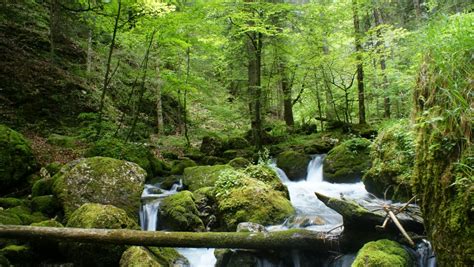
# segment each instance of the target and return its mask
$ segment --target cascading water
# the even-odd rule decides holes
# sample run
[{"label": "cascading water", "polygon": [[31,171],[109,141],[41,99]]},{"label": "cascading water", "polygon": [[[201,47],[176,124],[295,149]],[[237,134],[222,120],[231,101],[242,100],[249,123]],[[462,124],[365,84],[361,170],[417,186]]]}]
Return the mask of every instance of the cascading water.
[{"label": "cascading water", "polygon": [[[290,181],[283,170],[279,169],[275,163],[271,164],[277,173],[283,184],[287,186],[290,196],[290,200],[296,211],[296,215],[280,225],[266,226],[267,231],[277,231],[292,228],[304,228],[309,230],[330,232],[336,234],[342,230],[342,216],[317,199],[314,192],[318,192],[331,197],[342,197],[353,200],[365,206],[381,206],[384,202],[373,197],[366,191],[363,182],[347,184],[334,184],[323,181],[323,163],[324,155],[315,155],[308,165],[307,176],[303,181]],[[157,185],[146,185],[142,195],[143,204],[140,212],[141,228],[148,231],[155,231],[159,225],[158,218],[159,205],[162,199],[177,192],[182,187],[181,183],[168,190],[163,190]],[[192,248],[177,248],[179,253],[188,259],[190,267],[210,267],[215,265],[214,249]],[[417,250],[412,252],[417,258],[418,266],[425,267],[435,267],[436,263],[429,242],[426,241],[417,245]],[[323,266],[340,267],[351,266],[356,254],[347,254]],[[293,266],[298,267],[302,264],[298,251],[292,251],[291,255]],[[269,262],[263,259],[259,266],[269,267],[274,266]]]}]

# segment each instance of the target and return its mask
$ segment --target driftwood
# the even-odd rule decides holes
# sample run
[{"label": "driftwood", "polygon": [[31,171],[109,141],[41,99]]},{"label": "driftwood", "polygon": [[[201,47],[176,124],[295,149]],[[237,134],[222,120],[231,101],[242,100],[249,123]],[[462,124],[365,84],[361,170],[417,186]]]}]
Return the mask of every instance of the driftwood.
[{"label": "driftwood", "polygon": [[128,245],[153,246],[164,247],[225,248],[260,249],[308,249],[315,250],[322,253],[330,251],[339,251],[344,242],[341,243],[340,236],[332,236],[322,233],[300,229],[296,229],[283,231],[262,233],[240,232],[177,232],[147,231],[116,229],[93,229],[71,228],[41,227],[9,225],[0,225],[0,238],[5,238],[31,240],[57,240],[62,242],[101,243]]}]

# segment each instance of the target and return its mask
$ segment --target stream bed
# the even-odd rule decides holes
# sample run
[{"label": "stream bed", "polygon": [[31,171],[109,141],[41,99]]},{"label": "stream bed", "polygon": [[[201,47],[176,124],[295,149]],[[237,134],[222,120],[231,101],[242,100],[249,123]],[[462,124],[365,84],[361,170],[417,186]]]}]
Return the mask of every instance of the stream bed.
[{"label": "stream bed", "polygon": [[[315,196],[314,191],[332,197],[351,199],[368,208],[373,207],[380,207],[385,202],[367,192],[363,182],[335,184],[323,181],[323,163],[324,155],[315,155],[308,164],[307,177],[299,181],[290,181],[284,172],[272,162],[271,167],[276,171],[283,184],[287,186],[290,196],[290,200],[296,211],[296,214],[279,225],[271,225],[265,227],[267,231],[278,231],[296,228],[339,234],[343,229],[342,216],[328,207]],[[142,206],[140,212],[141,229],[149,231],[156,231],[159,224],[158,219],[159,206],[162,199],[179,191],[182,187],[182,183],[173,185],[170,190],[161,189],[158,185],[146,185],[142,195]],[[213,248],[177,248],[178,252],[188,259],[190,267],[211,267],[215,265],[216,261]],[[408,250],[417,260],[417,266],[424,267],[433,267],[437,265],[429,242],[424,240],[417,244],[417,250]],[[355,254],[348,254],[339,256],[336,260],[322,260],[313,266],[343,267],[350,266],[355,258]],[[291,262],[294,267],[306,266],[309,264],[302,264],[303,259],[298,251],[291,251]],[[281,266],[262,259],[258,266],[266,267]]]}]

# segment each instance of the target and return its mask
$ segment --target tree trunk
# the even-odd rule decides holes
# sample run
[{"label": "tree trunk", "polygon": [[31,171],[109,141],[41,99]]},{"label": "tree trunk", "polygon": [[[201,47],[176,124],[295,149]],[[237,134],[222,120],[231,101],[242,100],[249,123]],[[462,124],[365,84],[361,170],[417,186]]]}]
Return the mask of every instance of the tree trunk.
[{"label": "tree trunk", "polygon": [[357,0],[352,0],[353,17],[355,46],[356,50],[357,72],[358,98],[359,116],[359,124],[366,124],[365,104],[364,102],[365,98],[364,89],[364,77],[362,57],[361,53],[362,53],[361,37],[362,33],[361,33],[359,20],[358,13],[358,5]]},{"label": "tree trunk", "polygon": [[257,249],[309,249],[314,251],[323,252],[344,250],[344,246],[346,242],[342,242],[340,236],[330,236],[323,232],[317,232],[299,229],[265,233],[239,232],[175,232],[147,231],[116,229],[93,229],[71,228],[41,227],[7,225],[0,225],[0,237],[5,238],[33,240],[57,240],[63,242],[100,243],[127,245],[154,246],[163,247],[228,248]]},{"label": "tree trunk", "polygon": [[292,98],[292,90],[291,85],[288,79],[287,71],[287,67],[286,64],[282,58],[283,57],[279,57],[279,62],[280,82],[283,95],[284,118],[286,125],[290,128],[294,127],[294,122]]},{"label": "tree trunk", "polygon": [[186,141],[186,145],[190,148],[190,142],[188,134],[187,114],[187,98],[188,88],[187,90],[189,80],[190,70],[190,48],[188,47],[186,51],[186,65],[187,63],[186,71],[186,75],[184,92],[183,105],[183,111],[184,129],[184,133]]},{"label": "tree trunk", "polygon": [[248,66],[248,88],[250,100],[249,99],[249,104],[251,119],[251,126],[253,137],[254,144],[259,151],[263,147],[262,138],[261,102],[261,62],[262,38],[262,34],[258,33],[252,33],[250,38],[247,43],[249,59]]},{"label": "tree trunk", "polygon": [[92,29],[89,29],[88,32],[87,53],[86,64],[86,70],[88,74],[90,74],[92,67],[92,50],[93,52],[92,45],[92,36],[93,34]]},{"label": "tree trunk", "polygon": [[160,75],[160,70],[159,61],[156,68],[157,74],[157,80],[158,80],[156,88],[156,99],[157,97],[156,103],[157,123],[157,132],[159,136],[163,135],[164,129],[163,111],[162,106],[162,90],[161,92],[162,81]]},{"label": "tree trunk", "polygon": [[118,23],[120,18],[121,6],[121,0],[118,0],[118,9],[117,14],[115,18],[115,22],[114,27],[111,43],[109,47],[109,52],[106,67],[105,77],[104,78],[102,92],[100,100],[98,123],[97,136],[95,137],[99,138],[101,133],[101,126],[103,114],[103,109],[105,101],[105,97],[106,93],[110,80],[109,76],[111,68],[111,62],[114,48],[115,44],[116,36],[118,28]]},{"label": "tree trunk", "polygon": [[[390,118],[391,114],[390,113],[390,99],[388,89],[388,79],[386,73],[386,65],[385,54],[384,56],[385,51],[383,42],[383,37],[380,30],[377,30],[377,35],[379,39],[376,44],[379,49],[380,56],[380,60],[379,62],[381,70],[382,76],[382,84],[384,95],[384,117],[386,118]],[[373,13],[376,27],[380,26],[383,22],[382,16],[379,9],[375,8],[374,7]]]},{"label": "tree trunk", "polygon": [[420,0],[413,0],[413,4],[415,11],[415,15],[418,20],[421,16],[421,13]]}]

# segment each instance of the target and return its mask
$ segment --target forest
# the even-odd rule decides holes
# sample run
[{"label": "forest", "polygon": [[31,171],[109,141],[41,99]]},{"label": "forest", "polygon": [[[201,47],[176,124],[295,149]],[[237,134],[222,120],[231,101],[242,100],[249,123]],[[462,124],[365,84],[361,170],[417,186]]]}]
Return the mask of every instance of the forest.
[{"label": "forest", "polygon": [[473,135],[474,105],[474,4],[468,0],[136,0],[1,0],[0,9],[0,266],[187,266],[191,267],[260,266],[474,266],[474,160]]}]

